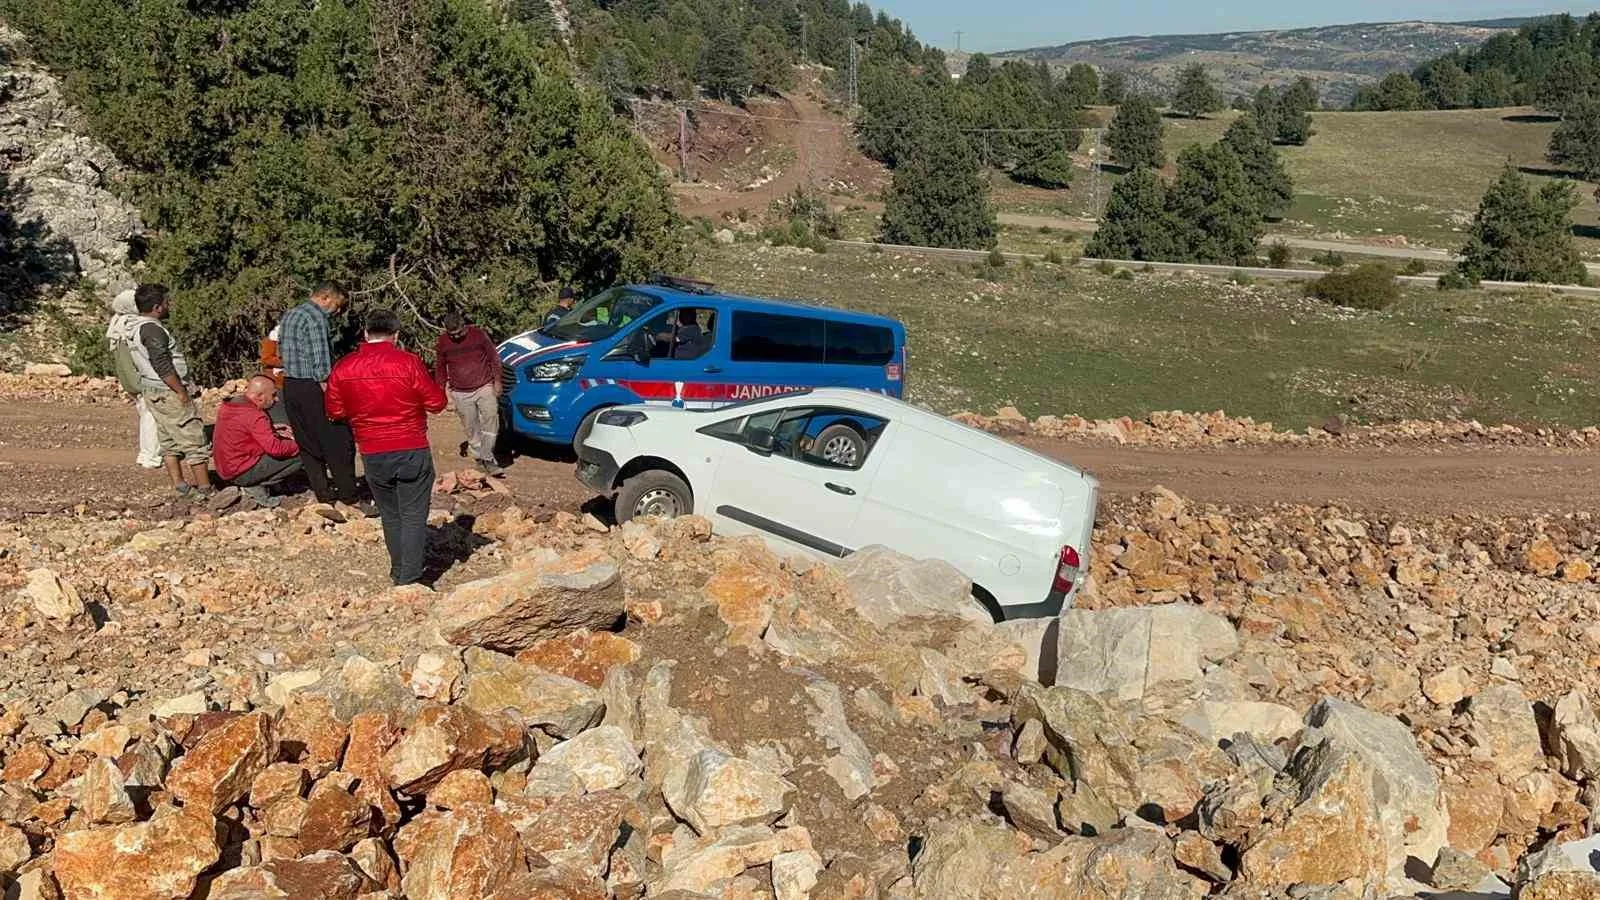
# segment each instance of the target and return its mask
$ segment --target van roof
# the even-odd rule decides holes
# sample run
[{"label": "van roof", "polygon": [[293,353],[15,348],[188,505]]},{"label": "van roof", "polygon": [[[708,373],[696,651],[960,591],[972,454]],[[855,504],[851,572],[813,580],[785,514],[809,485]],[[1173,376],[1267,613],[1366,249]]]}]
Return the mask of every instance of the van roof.
[{"label": "van roof", "polygon": [[843,309],[795,300],[783,300],[751,297],[717,292],[707,293],[696,293],[656,284],[627,285],[629,290],[654,296],[665,302],[703,303],[707,301],[718,301],[760,311],[786,312],[859,323],[880,325],[904,331],[904,324],[893,318],[875,314]]}]

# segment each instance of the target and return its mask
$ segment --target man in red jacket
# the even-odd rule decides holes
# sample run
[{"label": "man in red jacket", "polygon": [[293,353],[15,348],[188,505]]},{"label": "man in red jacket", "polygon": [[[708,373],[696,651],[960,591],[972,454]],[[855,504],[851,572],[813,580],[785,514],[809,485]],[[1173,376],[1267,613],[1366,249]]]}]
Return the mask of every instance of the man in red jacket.
[{"label": "man in red jacket", "polygon": [[267,412],[277,398],[277,386],[271,377],[259,375],[249,379],[242,395],[223,402],[218,411],[213,437],[213,460],[218,477],[238,488],[260,506],[271,508],[282,503],[267,490],[302,470],[298,447],[287,424],[273,424]]},{"label": "man in red jacket", "polygon": [[466,433],[469,451],[479,468],[491,476],[502,476],[504,472],[495,459],[494,449],[498,434],[501,367],[495,345],[479,327],[468,323],[460,313],[448,312],[442,319],[443,330],[437,339],[435,350],[435,379],[453,401]]},{"label": "man in red jacket", "polygon": [[444,411],[448,400],[419,356],[397,347],[399,320],[392,311],[379,310],[367,315],[364,345],[333,365],[326,388],[326,411],[330,420],[349,422],[382,523],[391,563],[391,579],[395,585],[419,584],[423,575],[427,538],[427,522],[434,479],[434,471],[427,431],[427,415]]}]

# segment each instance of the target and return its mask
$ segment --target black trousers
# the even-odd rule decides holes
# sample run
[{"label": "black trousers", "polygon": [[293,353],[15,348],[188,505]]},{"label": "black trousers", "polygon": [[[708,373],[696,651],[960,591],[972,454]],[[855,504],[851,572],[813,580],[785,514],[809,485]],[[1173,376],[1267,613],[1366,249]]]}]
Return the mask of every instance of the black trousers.
[{"label": "black trousers", "polygon": [[426,557],[427,523],[435,475],[430,450],[423,449],[370,455],[362,454],[368,483],[380,514],[386,544],[391,562],[391,581],[397,585],[417,583],[422,579]]},{"label": "black trousers", "polygon": [[319,501],[328,503],[342,501],[354,504],[359,500],[355,478],[355,448],[348,425],[341,422],[330,422],[327,416],[323,391],[319,382],[308,379],[286,378],[283,392],[283,402],[300,451],[300,457],[311,488]]}]

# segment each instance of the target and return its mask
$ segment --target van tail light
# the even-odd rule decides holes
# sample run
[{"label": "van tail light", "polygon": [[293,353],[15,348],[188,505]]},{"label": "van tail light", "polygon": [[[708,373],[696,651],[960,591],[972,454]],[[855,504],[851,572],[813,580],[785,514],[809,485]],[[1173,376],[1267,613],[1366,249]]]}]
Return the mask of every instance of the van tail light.
[{"label": "van tail light", "polygon": [[1077,549],[1070,545],[1062,547],[1059,555],[1058,566],[1053,583],[1053,590],[1063,594],[1070,593],[1081,574],[1081,558]]}]

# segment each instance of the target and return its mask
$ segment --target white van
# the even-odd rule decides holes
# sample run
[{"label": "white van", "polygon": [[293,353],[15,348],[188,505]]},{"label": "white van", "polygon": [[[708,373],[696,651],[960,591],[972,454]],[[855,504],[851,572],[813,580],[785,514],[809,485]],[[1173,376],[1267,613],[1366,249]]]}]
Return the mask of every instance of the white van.
[{"label": "white van", "polygon": [[579,450],[578,478],[591,488],[615,499],[616,519],[696,513],[710,519],[719,534],[758,534],[781,546],[837,559],[867,545],[882,545],[912,557],[945,559],[972,580],[975,595],[997,620],[1053,616],[1070,602],[1086,573],[1099,483],[1083,472],[887,396],[856,390],[816,389],[705,411],[639,406],[618,407],[602,413]]}]

